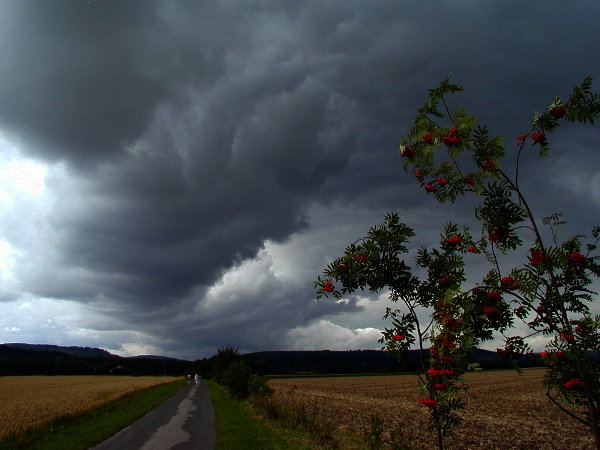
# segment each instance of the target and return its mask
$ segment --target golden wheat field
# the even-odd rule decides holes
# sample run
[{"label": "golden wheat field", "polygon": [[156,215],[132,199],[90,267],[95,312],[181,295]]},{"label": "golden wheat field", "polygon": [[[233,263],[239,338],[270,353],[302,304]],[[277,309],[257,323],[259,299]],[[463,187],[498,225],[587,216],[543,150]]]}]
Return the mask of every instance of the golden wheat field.
[{"label": "golden wheat field", "polygon": [[95,409],[104,404],[138,390],[174,381],[174,377],[138,377],[116,376],[9,376],[0,378],[0,440],[11,434],[17,433],[46,424],[64,415],[75,415]]},{"label": "golden wheat field", "polygon": [[[461,414],[464,419],[456,437],[446,440],[448,449],[582,449],[593,448],[593,440],[589,431],[582,425],[568,417],[551,403],[542,384],[545,369],[526,369],[522,375],[512,371],[495,371],[470,373],[465,376],[465,384],[470,388],[465,394],[468,406]],[[410,448],[429,449],[437,448],[437,442],[433,434],[427,430],[429,413],[426,407],[418,404],[417,377],[410,375],[394,376],[286,379],[269,380],[269,384],[275,391],[274,400],[291,408],[304,408],[331,421],[340,428],[359,433],[367,427],[373,414],[380,414],[388,430],[400,428],[411,442]]]}]

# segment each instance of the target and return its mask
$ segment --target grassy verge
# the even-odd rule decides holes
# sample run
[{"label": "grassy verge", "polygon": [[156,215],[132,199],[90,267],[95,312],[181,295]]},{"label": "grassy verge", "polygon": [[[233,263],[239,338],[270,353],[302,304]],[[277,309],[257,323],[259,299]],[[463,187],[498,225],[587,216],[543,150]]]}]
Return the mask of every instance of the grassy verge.
[{"label": "grassy verge", "polygon": [[95,410],[76,416],[64,416],[47,425],[9,438],[0,442],[0,449],[14,449],[65,450],[88,449],[92,446],[103,441],[143,416],[162,402],[171,396],[184,385],[186,381],[176,381],[132,393],[114,402],[105,405]]},{"label": "grassy verge", "polygon": [[229,397],[226,389],[208,380],[207,385],[210,391],[215,413],[217,444],[218,450],[272,449],[293,450],[324,448],[319,443],[316,436],[305,430],[295,429],[279,419],[266,418],[248,403],[236,401]]}]

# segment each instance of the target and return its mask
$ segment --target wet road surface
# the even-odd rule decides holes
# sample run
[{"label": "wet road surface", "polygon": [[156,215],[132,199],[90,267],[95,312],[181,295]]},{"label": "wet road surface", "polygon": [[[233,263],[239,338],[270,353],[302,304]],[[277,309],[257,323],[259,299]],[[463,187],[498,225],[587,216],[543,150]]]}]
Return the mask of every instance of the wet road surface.
[{"label": "wet road surface", "polygon": [[93,450],[165,450],[169,449],[180,450],[213,450],[216,446],[216,441],[214,425],[214,414],[209,392],[206,386],[201,382],[186,385],[175,394],[139,420],[102,443],[94,447]]}]

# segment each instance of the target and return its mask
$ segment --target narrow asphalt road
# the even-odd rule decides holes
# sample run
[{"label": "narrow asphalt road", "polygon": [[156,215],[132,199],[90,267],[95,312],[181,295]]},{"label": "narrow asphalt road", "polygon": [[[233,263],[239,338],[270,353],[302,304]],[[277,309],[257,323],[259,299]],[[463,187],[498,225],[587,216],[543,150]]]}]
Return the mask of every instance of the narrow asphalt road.
[{"label": "narrow asphalt road", "polygon": [[102,443],[92,448],[94,450],[165,450],[169,449],[180,450],[210,450],[216,448],[216,440],[214,422],[214,413],[209,392],[205,384],[201,382],[186,385],[175,394],[139,420]]}]

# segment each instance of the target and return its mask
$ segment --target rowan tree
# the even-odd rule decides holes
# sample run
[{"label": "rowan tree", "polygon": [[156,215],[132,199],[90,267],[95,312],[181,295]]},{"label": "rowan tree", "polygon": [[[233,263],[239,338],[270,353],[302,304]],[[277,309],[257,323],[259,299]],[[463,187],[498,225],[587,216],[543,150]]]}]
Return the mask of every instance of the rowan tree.
[{"label": "rowan tree", "polygon": [[[416,345],[421,350],[422,368],[420,390],[428,395],[419,402],[430,409],[432,428],[437,432],[439,448],[443,448],[443,438],[460,424],[462,377],[466,369],[468,355],[480,343],[503,332],[505,343],[497,352],[513,360],[529,350],[527,339],[535,335],[545,335],[549,346],[539,355],[548,368],[546,382],[548,398],[571,417],[590,427],[599,450],[600,366],[596,357],[600,343],[600,318],[591,313],[590,306],[598,297],[590,286],[600,274],[599,257],[594,254],[600,235],[600,227],[594,227],[586,243],[584,235],[577,235],[559,242],[557,229],[566,223],[563,213],[555,213],[541,220],[535,216],[519,183],[521,177],[533,172],[536,167],[524,167],[521,158],[524,152],[536,151],[541,159],[550,155],[550,136],[565,122],[593,123],[600,115],[599,96],[591,91],[592,81],[589,77],[573,89],[566,101],[556,97],[543,113],[536,113],[528,131],[518,136],[514,147],[507,149],[502,136],[491,137],[488,128],[480,125],[464,108],[448,109],[447,97],[463,89],[451,82],[448,76],[436,89],[431,89],[423,107],[419,108],[407,136],[401,139],[400,152],[406,172],[411,172],[422,188],[440,203],[457,201],[463,195],[474,195],[479,201],[473,212],[480,225],[479,235],[474,238],[468,228],[447,223],[442,233],[439,247],[418,251],[413,267],[426,271],[427,278],[418,278],[403,258],[414,231],[399,221],[397,214],[389,214],[382,225],[372,228],[366,236],[347,247],[344,255],[331,263],[315,283],[319,297],[329,294],[339,297],[363,288],[374,292],[389,289],[391,301],[404,303],[404,309],[388,309],[384,318],[393,322],[382,334],[388,350],[402,352]],[[469,257],[467,265],[488,263],[489,270],[481,281],[467,280],[464,259]],[[515,321],[525,322],[531,331],[527,336],[509,335]],[[426,321],[419,320],[418,308],[427,310]],[[503,170],[505,165],[515,171]],[[338,290],[333,281],[342,285]]]}]

